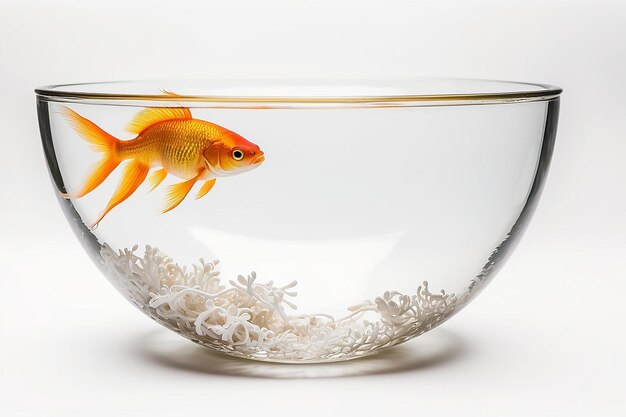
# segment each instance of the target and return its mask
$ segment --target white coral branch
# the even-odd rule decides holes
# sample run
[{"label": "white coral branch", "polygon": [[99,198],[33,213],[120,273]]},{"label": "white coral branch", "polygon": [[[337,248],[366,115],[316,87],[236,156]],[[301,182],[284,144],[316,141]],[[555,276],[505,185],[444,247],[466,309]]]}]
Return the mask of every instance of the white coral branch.
[{"label": "white coral branch", "polygon": [[116,251],[105,244],[101,250],[103,266],[117,287],[139,307],[157,320],[179,331],[188,338],[216,349],[249,357],[286,361],[295,360],[325,360],[361,356],[404,341],[431,329],[446,319],[466,301],[467,295],[461,299],[444,291],[439,294],[430,293],[427,281],[411,296],[388,290],[382,296],[348,308],[349,314],[339,320],[327,314],[308,314],[290,315],[285,312],[286,307],[296,310],[297,306],[290,300],[297,296],[295,280],[279,288],[271,281],[259,284],[256,272],[229,281],[230,286],[222,285],[217,269],[218,261],[206,262],[202,259],[188,270],[175,263],[156,248],[147,245],[142,258],[135,255],[138,247]]}]

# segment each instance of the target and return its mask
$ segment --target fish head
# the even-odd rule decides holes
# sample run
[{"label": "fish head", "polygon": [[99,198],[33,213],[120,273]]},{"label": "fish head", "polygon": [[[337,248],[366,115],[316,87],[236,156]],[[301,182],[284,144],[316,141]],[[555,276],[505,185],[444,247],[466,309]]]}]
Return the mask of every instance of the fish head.
[{"label": "fish head", "polygon": [[203,153],[206,165],[208,170],[217,176],[230,176],[249,171],[259,166],[265,159],[263,151],[255,144],[247,140],[241,136],[233,132],[229,132],[219,140],[212,143]]}]

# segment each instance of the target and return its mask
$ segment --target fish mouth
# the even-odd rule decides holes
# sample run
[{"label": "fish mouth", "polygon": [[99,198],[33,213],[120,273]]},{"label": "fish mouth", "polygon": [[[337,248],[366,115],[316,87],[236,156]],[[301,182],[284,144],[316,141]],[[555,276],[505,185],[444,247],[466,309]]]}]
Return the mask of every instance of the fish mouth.
[{"label": "fish mouth", "polygon": [[256,165],[261,163],[266,160],[265,159],[264,153],[254,158],[251,163],[252,165]]}]

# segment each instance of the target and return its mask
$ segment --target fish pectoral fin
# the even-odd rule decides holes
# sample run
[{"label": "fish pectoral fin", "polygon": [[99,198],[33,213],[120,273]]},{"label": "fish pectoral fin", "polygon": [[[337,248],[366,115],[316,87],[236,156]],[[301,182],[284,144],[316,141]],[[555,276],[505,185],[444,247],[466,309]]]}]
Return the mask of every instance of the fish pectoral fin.
[{"label": "fish pectoral fin", "polygon": [[167,170],[163,168],[162,168],[151,173],[147,180],[150,188],[148,192],[152,191],[161,184],[168,174]]},{"label": "fish pectoral fin", "polygon": [[91,227],[91,229],[95,229],[105,216],[116,206],[132,195],[143,182],[145,180],[150,168],[149,165],[133,160],[126,165],[117,189],[104,210],[100,216]]},{"label": "fish pectoral fin", "polygon": [[170,120],[191,119],[192,117],[191,111],[187,108],[183,107],[164,107],[160,108],[147,108],[138,113],[128,125],[125,129],[131,133],[139,134],[149,127],[159,122]]},{"label": "fish pectoral fin", "polygon": [[161,212],[161,214],[165,213],[171,210],[177,206],[182,202],[198,179],[201,174],[198,174],[197,176],[189,180],[179,183],[171,185],[168,188],[166,199],[166,204],[165,208]]},{"label": "fish pectoral fin", "polygon": [[195,198],[199,199],[206,195],[213,187],[216,181],[215,177],[214,179],[209,180],[205,181],[201,188],[198,192]]}]

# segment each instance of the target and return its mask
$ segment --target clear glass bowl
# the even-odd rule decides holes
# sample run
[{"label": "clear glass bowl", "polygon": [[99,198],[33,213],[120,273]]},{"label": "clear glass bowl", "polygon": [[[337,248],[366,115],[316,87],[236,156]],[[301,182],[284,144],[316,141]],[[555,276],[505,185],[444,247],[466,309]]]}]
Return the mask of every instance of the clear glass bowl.
[{"label": "clear glass bowl", "polygon": [[178,81],[101,83],[52,86],[36,90],[41,137],[56,194],[68,221],[91,258],[120,293],[151,318],[198,344],[240,357],[281,362],[313,362],[350,359],[368,355],[413,338],[441,324],[474,298],[498,271],[518,241],[538,201],[553,151],[561,89],[537,84],[453,79],[415,79],[392,81],[343,81],[322,83]]}]

